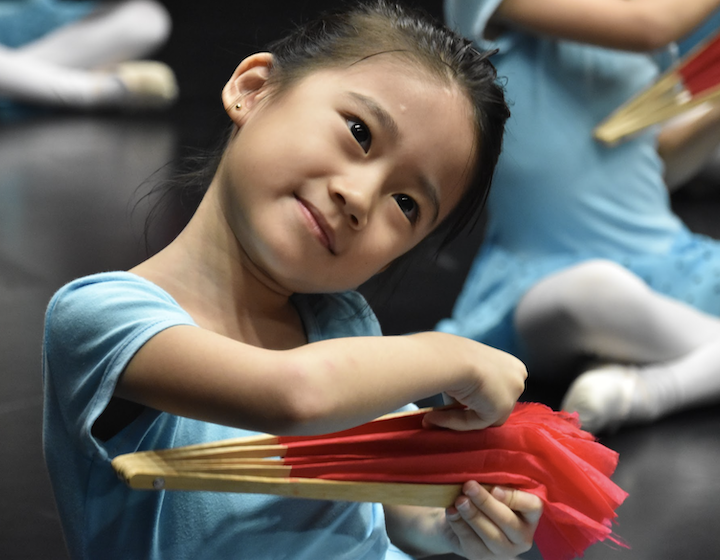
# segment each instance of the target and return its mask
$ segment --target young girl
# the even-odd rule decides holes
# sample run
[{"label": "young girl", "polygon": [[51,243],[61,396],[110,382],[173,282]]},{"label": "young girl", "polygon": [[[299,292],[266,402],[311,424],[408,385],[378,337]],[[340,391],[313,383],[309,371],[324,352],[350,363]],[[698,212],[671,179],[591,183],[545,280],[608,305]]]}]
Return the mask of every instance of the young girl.
[{"label": "young girl", "polygon": [[365,302],[353,289],[447,223],[451,228],[467,220],[488,189],[508,112],[489,61],[463,40],[443,28],[381,2],[307,25],[270,49],[243,59],[221,94],[234,128],[211,184],[187,228],[167,248],[128,272],[103,273],[74,281],[56,293],[47,311],[45,343],[45,453],[70,551],[76,558],[407,558],[394,546],[419,555],[453,552],[472,558],[507,557],[528,549],[541,514],[541,501],[530,494],[468,482],[454,507],[444,510],[287,499],[269,496],[192,492],[145,493],[128,489],[115,477],[109,461],[122,453],[205,442],[254,433],[311,434],[348,428],[442,391],[468,408],[429,415],[429,422],[456,430],[476,429],[504,422],[523,389],[526,372],[521,361],[468,339],[437,333],[384,338]]},{"label": "young girl", "polygon": [[719,0],[541,0],[485,0],[477,3],[447,1],[448,20],[483,47],[501,48],[495,60],[499,73],[507,77],[507,94],[514,110],[490,199],[487,235],[449,320],[439,323],[438,330],[464,335],[519,355],[533,371],[555,377],[589,367],[571,386],[562,407],[579,413],[584,428],[597,432],[631,422],[647,422],[677,410],[718,400],[720,389],[720,243],[690,232],[669,206],[668,187],[691,174],[720,142],[720,107],[659,133],[655,128],[615,146],[604,146],[592,138],[593,127],[636,93],[649,86],[671,59],[668,44],[684,36],[720,5]]}]

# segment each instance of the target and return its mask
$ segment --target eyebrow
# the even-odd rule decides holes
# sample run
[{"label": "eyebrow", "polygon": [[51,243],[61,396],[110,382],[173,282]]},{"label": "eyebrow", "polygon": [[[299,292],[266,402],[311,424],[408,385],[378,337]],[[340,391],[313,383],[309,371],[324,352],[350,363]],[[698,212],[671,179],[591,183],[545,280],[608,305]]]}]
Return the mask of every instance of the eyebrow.
[{"label": "eyebrow", "polygon": [[366,109],[370,111],[377,121],[394,137],[399,137],[399,128],[396,122],[390,114],[374,100],[372,98],[356,92],[349,92],[349,95],[355,100],[364,105]]},{"label": "eyebrow", "polygon": [[[356,92],[348,92],[350,97],[362,104],[365,108],[371,112],[374,117],[380,124],[384,128],[396,139],[399,135],[399,128],[396,122],[391,115],[372,98]],[[427,177],[421,174],[418,178],[418,183],[421,189],[433,208],[433,212],[432,223],[434,224],[438,219],[440,208],[438,189]]]}]

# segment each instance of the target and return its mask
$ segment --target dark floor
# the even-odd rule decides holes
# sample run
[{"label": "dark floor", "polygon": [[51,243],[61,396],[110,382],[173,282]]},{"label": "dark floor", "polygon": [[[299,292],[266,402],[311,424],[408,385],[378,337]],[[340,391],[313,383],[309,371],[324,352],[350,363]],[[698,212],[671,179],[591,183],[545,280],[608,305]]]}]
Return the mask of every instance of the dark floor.
[{"label": "dark floor", "polygon": [[[40,352],[44,308],[52,293],[68,280],[97,271],[128,268],[145,256],[144,222],[148,207],[141,198],[147,187],[139,187],[151,175],[161,178],[165,164],[194,147],[207,148],[226,125],[215,98],[196,95],[196,83],[190,70],[179,73],[187,94],[180,106],[167,115],[149,117],[77,116],[39,116],[12,123],[0,122],[0,380],[0,441],[5,447],[0,453],[0,559],[67,560],[41,452],[41,397]],[[675,416],[649,428],[623,430],[603,442],[620,453],[620,463],[615,479],[631,495],[619,511],[617,531],[632,547],[628,550],[617,550],[602,544],[592,547],[585,556],[590,560],[671,560],[720,558],[720,410],[716,407]],[[388,333],[429,328],[448,311],[480,237],[476,234],[461,240],[436,262],[423,257],[396,282],[392,305],[371,286],[366,291],[376,302],[377,311]],[[693,228],[720,239],[720,195],[675,196],[673,203]],[[167,215],[152,231],[150,245],[155,247],[172,235],[177,226]],[[528,397],[556,404],[559,394],[530,383]],[[204,83],[221,87],[221,79],[205,66],[198,72]],[[186,43],[166,53],[168,60],[179,60],[192,50]],[[234,58],[236,52],[221,45],[213,50],[220,61]],[[720,172],[707,172],[701,186],[713,185]],[[294,6],[314,5],[310,2],[297,2]]]}]

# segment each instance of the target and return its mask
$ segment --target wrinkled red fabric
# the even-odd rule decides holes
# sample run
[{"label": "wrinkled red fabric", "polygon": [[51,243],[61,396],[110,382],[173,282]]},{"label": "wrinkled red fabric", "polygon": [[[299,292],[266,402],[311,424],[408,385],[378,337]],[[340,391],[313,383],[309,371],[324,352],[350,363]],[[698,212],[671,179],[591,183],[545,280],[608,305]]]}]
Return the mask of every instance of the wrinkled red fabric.
[{"label": "wrinkled red fabric", "polygon": [[700,46],[688,56],[686,60],[680,63],[677,71],[682,77],[685,88],[694,96],[710,89],[716,87],[720,84],[720,33]]},{"label": "wrinkled red fabric", "polygon": [[602,445],[590,434],[580,429],[577,415],[554,411],[539,403],[518,403],[507,422],[501,426],[472,431],[460,432],[422,426],[423,411],[374,421],[352,429],[323,436],[301,437],[280,437],[280,443],[288,447],[284,463],[291,466],[291,476],[337,480],[445,484],[462,484],[470,479],[486,484],[517,488],[537,495],[544,501],[544,512],[535,535],[535,541],[545,560],[568,560],[581,556],[590,544],[607,539],[624,546],[612,532],[611,523],[616,517],[615,511],[628,495],[610,480],[618,461],[618,454]]}]

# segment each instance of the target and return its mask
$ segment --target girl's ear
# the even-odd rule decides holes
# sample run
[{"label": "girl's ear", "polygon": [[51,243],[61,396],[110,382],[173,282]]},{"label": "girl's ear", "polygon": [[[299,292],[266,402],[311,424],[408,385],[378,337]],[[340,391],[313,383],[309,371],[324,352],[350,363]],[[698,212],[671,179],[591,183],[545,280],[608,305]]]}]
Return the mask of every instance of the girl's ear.
[{"label": "girl's ear", "polygon": [[267,82],[273,63],[273,57],[271,53],[264,52],[254,54],[244,59],[236,69],[222,91],[222,100],[226,111],[233,121],[239,126],[244,122],[250,109],[265,95]]}]

